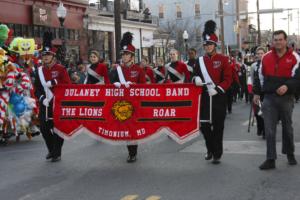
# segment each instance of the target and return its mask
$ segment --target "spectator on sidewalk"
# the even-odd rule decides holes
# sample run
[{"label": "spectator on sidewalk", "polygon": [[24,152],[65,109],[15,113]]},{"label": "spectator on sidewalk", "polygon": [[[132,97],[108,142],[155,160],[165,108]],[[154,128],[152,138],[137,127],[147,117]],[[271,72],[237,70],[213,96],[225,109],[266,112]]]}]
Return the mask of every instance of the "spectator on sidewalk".
[{"label": "spectator on sidewalk", "polygon": [[287,34],[282,30],[273,32],[273,48],[263,56],[259,73],[259,81],[256,81],[254,85],[254,96],[253,100],[255,104],[259,104],[261,94],[264,93],[264,100],[262,106],[262,110],[264,119],[267,150],[267,159],[258,167],[262,170],[275,169],[275,161],[277,157],[276,148],[276,130],[278,119],[280,119],[282,123],[282,153],[287,155],[288,163],[290,165],[296,165],[297,163],[294,154],[295,148],[292,121],[292,114],[294,106],[294,96],[295,90],[299,82],[299,67],[300,57],[293,50],[288,48],[287,43]]}]

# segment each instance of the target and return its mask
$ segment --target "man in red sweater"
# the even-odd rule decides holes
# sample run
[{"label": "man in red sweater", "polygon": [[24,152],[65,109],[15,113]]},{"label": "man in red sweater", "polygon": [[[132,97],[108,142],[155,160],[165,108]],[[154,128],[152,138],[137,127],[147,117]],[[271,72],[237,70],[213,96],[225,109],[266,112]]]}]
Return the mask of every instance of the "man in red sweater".
[{"label": "man in red sweater", "polygon": [[[209,160],[213,159],[213,164],[219,164],[223,151],[223,138],[224,124],[226,113],[226,90],[228,90],[232,82],[232,70],[230,66],[228,57],[224,55],[217,53],[216,50],[218,39],[214,32],[216,26],[214,21],[211,20],[206,22],[203,35],[204,45],[204,49],[206,53],[203,57],[199,57],[199,59],[194,70],[193,79],[197,85],[200,82],[206,82],[201,98],[201,113],[200,119],[202,120],[200,128],[204,136],[208,153],[205,155],[205,159]],[[212,98],[212,119],[210,122],[210,98]]]},{"label": "man in red sweater", "polygon": [[267,150],[267,159],[258,167],[262,170],[275,169],[275,161],[277,157],[276,148],[276,129],[279,118],[282,124],[282,153],[287,155],[289,165],[296,165],[297,163],[294,154],[294,142],[292,122],[292,114],[294,106],[294,94],[296,89],[299,84],[300,75],[299,70],[300,57],[297,53],[287,47],[287,34],[282,30],[273,32],[273,48],[262,57],[261,64],[259,71],[259,79],[255,79],[253,88],[254,96],[253,100],[258,106],[260,98],[260,94],[264,94],[264,100],[262,106],[262,110],[264,119]]},{"label": "man in red sweater", "polygon": [[[43,64],[38,70],[35,81],[35,95],[39,101],[39,111],[40,129],[46,144],[48,151],[46,158],[47,160],[51,159],[51,162],[56,162],[61,160],[61,151],[63,144],[64,140],[55,133],[53,129],[54,126],[53,121],[53,89],[56,85],[61,84],[71,84],[69,76],[65,67],[57,63],[54,50],[49,46],[45,46],[42,55],[42,60]],[[48,44],[52,45],[51,44],[51,39]]]}]

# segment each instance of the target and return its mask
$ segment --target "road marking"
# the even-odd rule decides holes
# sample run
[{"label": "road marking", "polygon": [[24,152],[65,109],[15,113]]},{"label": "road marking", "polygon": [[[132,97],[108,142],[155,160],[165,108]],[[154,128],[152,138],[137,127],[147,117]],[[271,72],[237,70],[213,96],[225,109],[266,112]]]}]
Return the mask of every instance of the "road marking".
[{"label": "road marking", "polygon": [[[249,140],[251,141],[224,141],[223,144],[223,149],[224,153],[231,154],[239,154],[258,155],[265,155],[266,153],[266,142],[265,140],[255,141]],[[196,142],[187,147],[180,151],[180,152],[189,153],[206,153],[207,151],[204,140],[200,140]],[[295,153],[296,155],[300,155],[300,143],[295,143]],[[277,147],[278,151],[279,153],[281,148],[282,143],[281,142],[277,142],[276,149]]]},{"label": "road marking", "polygon": [[[242,125],[243,126],[248,126],[249,124],[249,120],[247,120],[243,122]],[[256,121],[255,120],[253,125],[255,126],[256,125]],[[252,127],[252,122],[251,125]]]},{"label": "road marking", "polygon": [[145,199],[147,200],[160,200],[162,198],[159,196],[151,196],[147,198]]},{"label": "road marking", "polygon": [[[8,150],[0,151],[0,154],[4,153],[2,154],[15,153],[20,153],[24,152],[37,151],[43,149],[43,147],[38,147],[40,148],[29,148],[17,150]],[[5,148],[4,146],[3,148]]]},{"label": "road marking", "polygon": [[137,200],[139,196],[137,195],[127,195],[122,198],[120,199],[123,200]]}]

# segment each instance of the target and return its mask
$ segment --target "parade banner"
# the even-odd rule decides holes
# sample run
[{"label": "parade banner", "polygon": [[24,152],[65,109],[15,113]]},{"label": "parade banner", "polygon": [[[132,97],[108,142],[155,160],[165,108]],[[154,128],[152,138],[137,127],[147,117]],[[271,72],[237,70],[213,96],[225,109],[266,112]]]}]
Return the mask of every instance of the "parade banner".
[{"label": "parade banner", "polygon": [[167,134],[172,138],[179,143],[183,143],[199,135],[200,100],[202,88],[191,84],[137,84],[132,85],[128,88],[122,86],[118,88],[113,85],[65,85],[57,86],[54,91],[54,131],[64,138],[69,139],[81,133],[87,133],[97,139],[114,144],[140,143],[158,136],[163,133]]}]

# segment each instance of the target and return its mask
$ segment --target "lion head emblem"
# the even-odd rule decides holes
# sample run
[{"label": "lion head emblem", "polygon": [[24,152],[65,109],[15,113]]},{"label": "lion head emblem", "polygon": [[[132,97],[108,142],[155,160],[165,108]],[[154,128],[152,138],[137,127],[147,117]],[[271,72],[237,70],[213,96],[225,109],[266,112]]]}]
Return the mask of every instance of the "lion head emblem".
[{"label": "lion head emblem", "polygon": [[120,121],[122,122],[128,119],[132,116],[134,109],[131,103],[123,100],[124,101],[119,101],[115,102],[112,108],[112,112],[115,118]]}]

